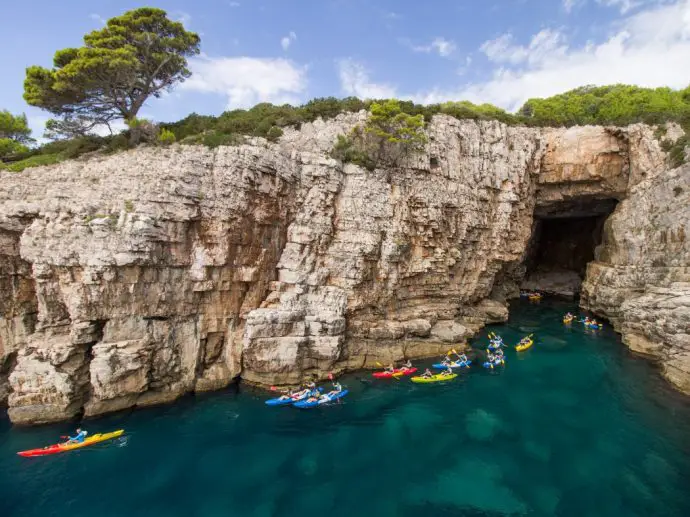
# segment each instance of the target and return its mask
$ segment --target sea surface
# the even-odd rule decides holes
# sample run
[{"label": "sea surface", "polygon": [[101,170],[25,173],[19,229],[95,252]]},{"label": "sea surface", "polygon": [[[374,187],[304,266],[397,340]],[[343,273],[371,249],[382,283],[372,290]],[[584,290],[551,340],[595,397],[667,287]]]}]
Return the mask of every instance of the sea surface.
[{"label": "sea surface", "polygon": [[268,393],[243,387],[185,399],[171,405],[125,412],[83,422],[91,434],[124,428],[124,439],[58,455],[36,458],[17,457],[16,451],[51,444],[74,429],[76,423],[30,428],[12,427],[5,416],[0,417],[0,517],[209,516],[504,516],[641,516],[690,517],[690,400],[674,392],[647,361],[632,356],[609,326],[598,332],[585,330],[581,324],[562,325],[561,314],[577,310],[574,304],[545,300],[538,304],[514,302],[509,323],[490,327],[473,344],[479,349],[489,331],[499,332],[510,345],[531,332],[537,337],[534,347],[520,354],[509,348],[505,368],[491,372],[477,365],[446,384],[415,385],[407,379],[374,381],[367,371],[344,376],[342,382],[351,392],[341,403],[312,410],[266,407]]}]

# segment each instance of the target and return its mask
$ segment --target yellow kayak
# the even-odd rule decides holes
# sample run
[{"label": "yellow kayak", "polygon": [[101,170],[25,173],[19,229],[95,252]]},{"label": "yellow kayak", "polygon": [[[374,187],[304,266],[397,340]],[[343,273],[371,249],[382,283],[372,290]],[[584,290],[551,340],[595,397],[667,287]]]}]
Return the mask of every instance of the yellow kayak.
[{"label": "yellow kayak", "polygon": [[437,374],[430,377],[425,377],[419,376],[411,377],[411,381],[417,383],[427,383],[440,382],[453,379],[459,375],[454,373],[449,375]]},{"label": "yellow kayak", "polygon": [[533,345],[533,341],[531,338],[527,343],[521,344],[516,345],[515,348],[516,351],[523,351],[529,348]]},{"label": "yellow kayak", "polygon": [[85,439],[80,443],[72,443],[66,442],[42,448],[17,452],[18,455],[26,457],[40,456],[60,453],[85,447],[121,436],[124,432],[124,430],[118,430],[110,433],[99,433]]}]

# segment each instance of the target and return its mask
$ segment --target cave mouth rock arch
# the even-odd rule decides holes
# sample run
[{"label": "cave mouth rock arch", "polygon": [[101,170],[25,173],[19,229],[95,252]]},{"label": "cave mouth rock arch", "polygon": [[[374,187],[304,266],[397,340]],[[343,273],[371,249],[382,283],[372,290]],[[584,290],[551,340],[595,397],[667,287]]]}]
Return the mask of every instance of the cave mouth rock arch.
[{"label": "cave mouth rock arch", "polygon": [[595,259],[596,247],[601,243],[603,228],[606,220],[619,202],[615,199],[583,199],[539,206],[535,210],[531,236],[524,259],[525,275],[521,284],[521,290],[537,290],[545,293],[574,298],[579,295],[588,263]]}]

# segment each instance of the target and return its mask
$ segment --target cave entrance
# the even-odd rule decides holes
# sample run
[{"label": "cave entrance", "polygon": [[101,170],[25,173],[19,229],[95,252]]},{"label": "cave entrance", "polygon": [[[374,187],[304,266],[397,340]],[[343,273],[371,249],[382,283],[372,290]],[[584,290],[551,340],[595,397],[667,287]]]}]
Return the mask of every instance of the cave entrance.
[{"label": "cave entrance", "polygon": [[534,223],[525,261],[526,274],[520,288],[527,290],[538,290],[546,293],[575,298],[579,295],[587,264],[595,258],[595,249],[601,242],[603,226],[606,220],[615,208],[617,201],[613,199],[599,199],[557,204],[535,209]]}]

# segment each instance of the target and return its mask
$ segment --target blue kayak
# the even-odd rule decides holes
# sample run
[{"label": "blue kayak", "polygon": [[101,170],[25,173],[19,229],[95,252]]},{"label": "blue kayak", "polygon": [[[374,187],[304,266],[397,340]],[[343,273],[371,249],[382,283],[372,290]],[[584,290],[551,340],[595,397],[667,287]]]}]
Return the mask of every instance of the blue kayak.
[{"label": "blue kayak", "polygon": [[441,363],[432,364],[432,367],[438,369],[445,369],[449,367],[452,369],[455,368],[469,367],[472,362],[473,361],[468,359],[466,362],[454,362],[450,364],[446,365],[445,365]]},{"label": "blue kayak", "polygon": [[[280,406],[289,405],[294,403],[305,399],[309,397],[310,393],[297,398],[290,397],[286,398],[282,398],[282,397],[266,400],[264,404],[271,406]],[[320,392],[324,389],[320,387],[316,389]]]},{"label": "blue kayak", "polygon": [[494,368],[503,364],[504,364],[504,361],[502,360],[496,360],[498,361],[490,362],[486,361],[483,363],[483,367],[488,368]]},{"label": "blue kayak", "polygon": [[327,403],[332,402],[345,396],[349,393],[347,389],[343,389],[343,390],[335,394],[322,396],[318,400],[309,402],[310,401],[305,400],[293,403],[294,407],[303,408],[313,408]]}]

